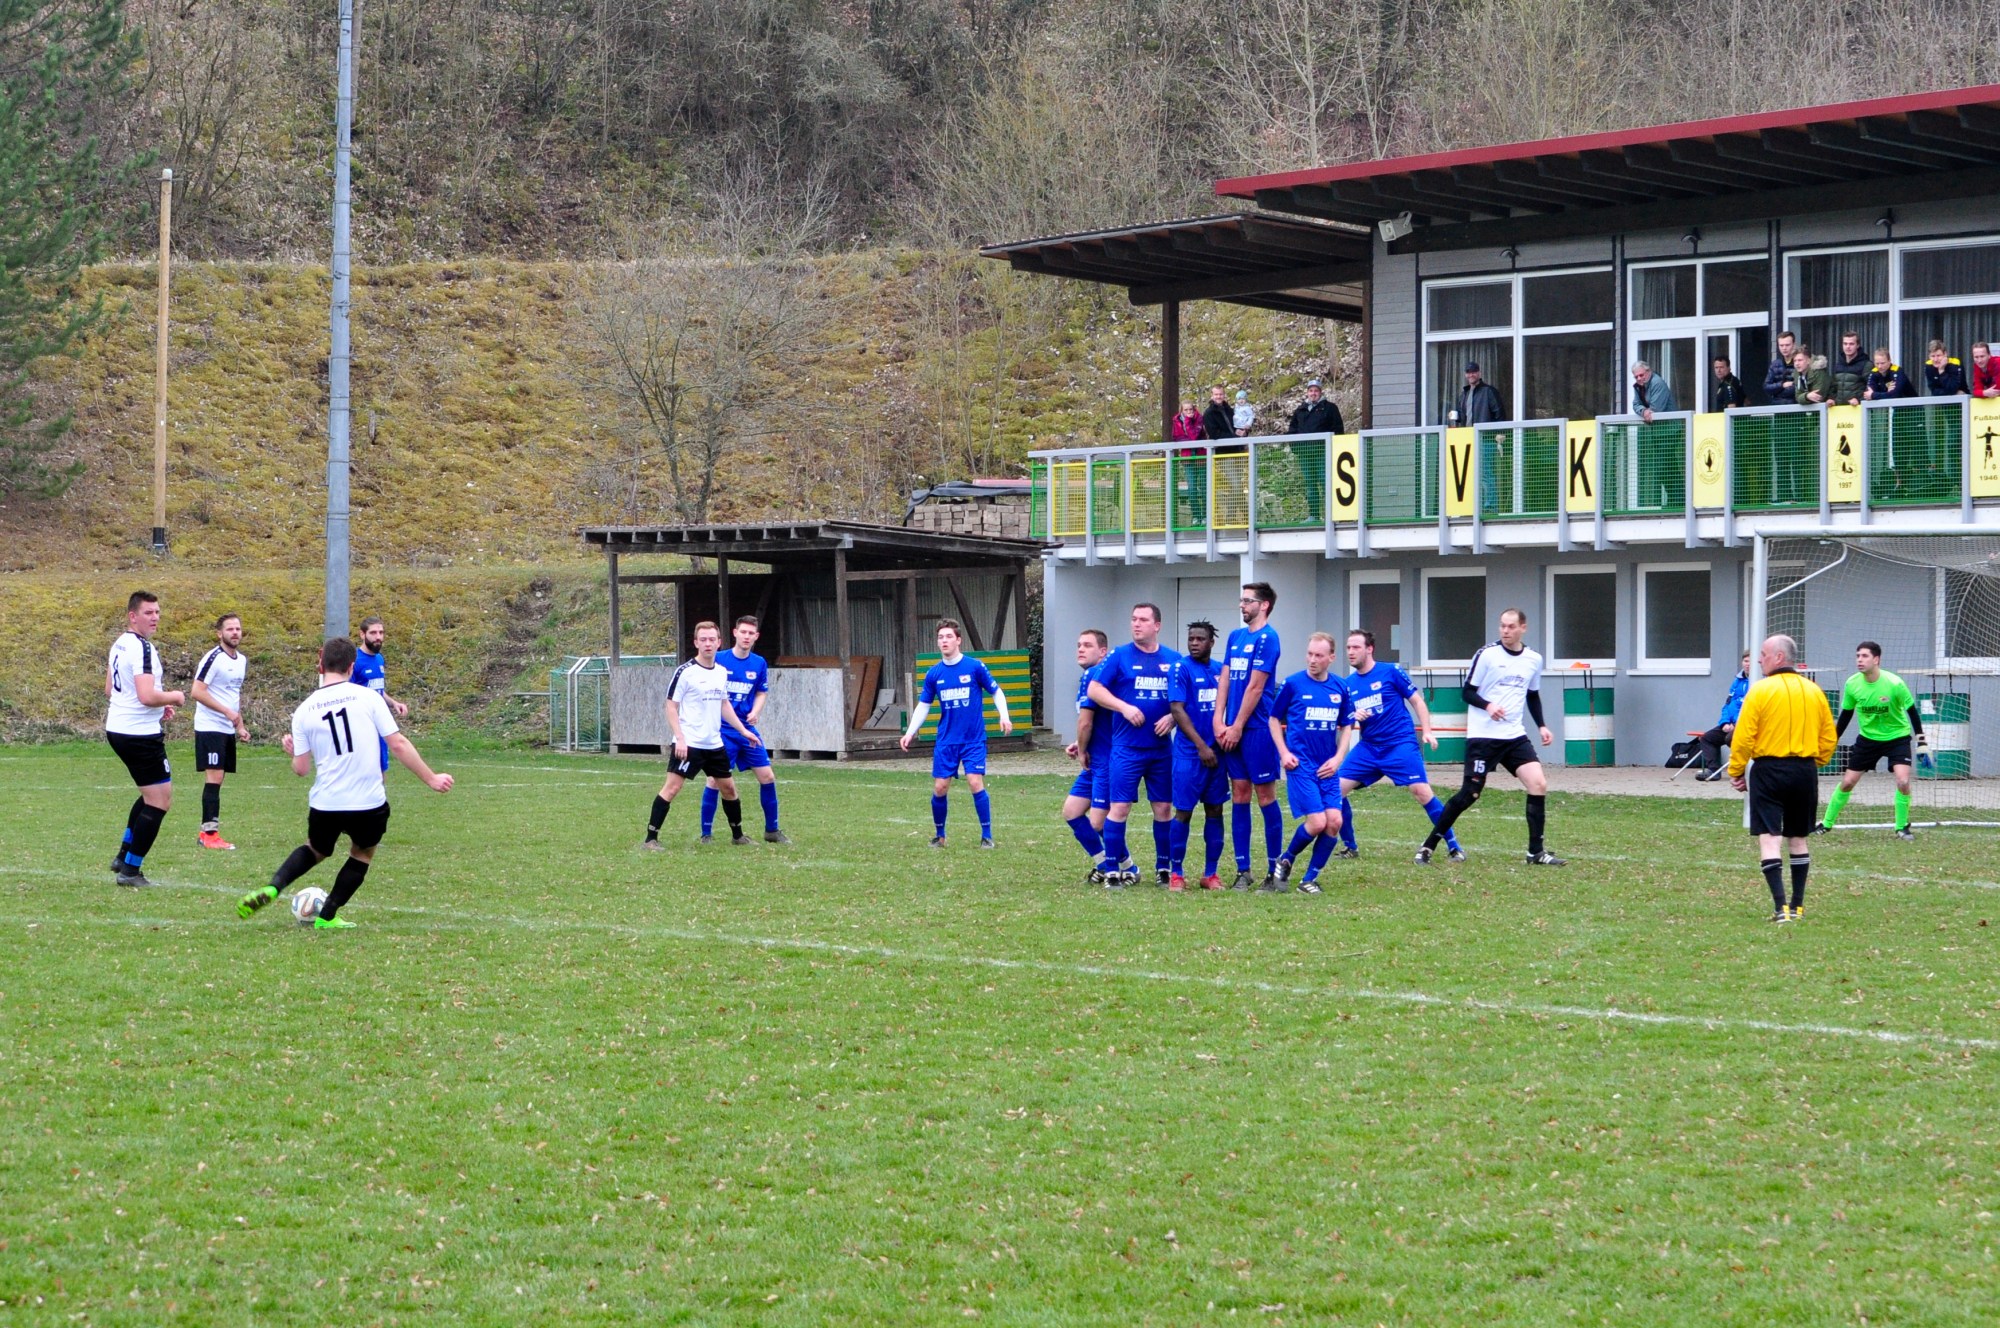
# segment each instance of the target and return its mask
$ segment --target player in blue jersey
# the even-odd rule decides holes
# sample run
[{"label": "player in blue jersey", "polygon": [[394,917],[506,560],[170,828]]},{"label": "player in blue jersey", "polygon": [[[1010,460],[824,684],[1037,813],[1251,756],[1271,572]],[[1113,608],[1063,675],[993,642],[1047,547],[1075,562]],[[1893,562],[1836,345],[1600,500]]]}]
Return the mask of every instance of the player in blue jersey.
[{"label": "player in blue jersey", "polygon": [[[1292,812],[1314,838],[1307,869],[1297,888],[1303,893],[1321,893],[1316,879],[1335,849],[1342,820],[1339,770],[1353,734],[1352,698],[1342,680],[1331,674],[1334,644],[1329,634],[1317,631],[1308,639],[1305,669],[1286,679],[1275,700],[1269,728],[1282,767],[1287,771],[1286,786]],[[1259,888],[1281,894],[1289,884],[1275,875]]]},{"label": "player in blue jersey", "polygon": [[[1436,825],[1446,808],[1429,784],[1423,756],[1423,747],[1434,749],[1438,746],[1425,700],[1398,665],[1376,660],[1374,633],[1358,628],[1347,635],[1346,654],[1351,671],[1345,681],[1353,700],[1358,737],[1340,771],[1342,797],[1382,779],[1407,789]],[[1465,861],[1466,854],[1448,829],[1444,837],[1452,861]]]},{"label": "player in blue jersey", "polygon": [[[382,653],[385,637],[385,626],[381,618],[371,616],[363,620],[357,642],[357,657],[351,681],[378,693],[399,721],[407,716],[408,706],[389,695],[386,690],[386,676]],[[380,765],[384,773],[389,769],[390,753],[386,740],[381,740]]]},{"label": "player in blue jersey", "polygon": [[931,799],[935,833],[931,846],[940,849],[946,845],[947,797],[951,780],[963,770],[981,828],[981,848],[993,848],[990,801],[984,787],[987,755],[983,700],[990,693],[1002,734],[1011,734],[1013,728],[1004,693],[981,661],[964,657],[961,652],[962,628],[957,621],[946,617],[939,622],[937,639],[942,659],[926,672],[915,709],[900,745],[906,752],[923,724],[933,703],[940,707],[932,764],[934,785]]},{"label": "player in blue jersey", "polygon": [[1270,737],[1269,722],[1281,647],[1278,636],[1268,622],[1277,594],[1267,582],[1245,583],[1239,602],[1244,626],[1230,633],[1219,678],[1215,735],[1230,780],[1233,806],[1231,828],[1237,873],[1231,889],[1250,889],[1251,798],[1254,794],[1262,815],[1267,856],[1266,886],[1273,882],[1283,843],[1282,814],[1276,803],[1276,785],[1280,772],[1276,748]]},{"label": "player in blue jersey", "polygon": [[1127,819],[1143,778],[1153,813],[1156,879],[1161,886],[1170,883],[1170,849],[1172,754],[1167,738],[1175,725],[1170,706],[1170,685],[1179,654],[1158,642],[1162,619],[1158,605],[1142,603],[1134,606],[1130,618],[1132,640],[1109,653],[1088,689],[1091,700],[1113,712],[1114,729],[1108,809],[1104,827],[1104,852],[1107,866],[1106,885],[1114,888],[1137,883],[1137,873],[1127,868]]},{"label": "player in blue jersey", "polygon": [[1104,881],[1102,830],[1108,805],[1111,745],[1114,734],[1111,718],[1091,701],[1087,691],[1108,648],[1108,635],[1099,629],[1086,629],[1077,638],[1075,659],[1080,671],[1077,693],[1077,738],[1065,748],[1067,754],[1082,764],[1063,805],[1062,817],[1092,862],[1085,884],[1102,885]]},{"label": "player in blue jersey", "polygon": [[[765,819],[765,842],[787,845],[791,842],[779,827],[778,799],[771,762],[756,723],[769,691],[769,665],[762,656],[752,652],[761,634],[759,619],[754,615],[743,615],[733,624],[733,648],[716,655],[716,661],[727,672],[731,704],[756,739],[748,742],[726,725],[722,731],[723,745],[734,771],[754,773]],[[705,782],[701,805],[700,824],[702,843],[710,843],[713,824],[720,797],[719,783],[712,777]]]},{"label": "player in blue jersey", "polygon": [[1170,829],[1170,890],[1185,890],[1184,864],[1194,807],[1204,808],[1204,869],[1199,881],[1201,889],[1221,890],[1218,869],[1224,842],[1223,805],[1229,798],[1229,781],[1220,756],[1211,743],[1218,684],[1218,667],[1211,661],[1217,633],[1212,623],[1198,620],[1187,625],[1187,652],[1177,668],[1170,691],[1170,705],[1175,723],[1172,783],[1175,820]]}]

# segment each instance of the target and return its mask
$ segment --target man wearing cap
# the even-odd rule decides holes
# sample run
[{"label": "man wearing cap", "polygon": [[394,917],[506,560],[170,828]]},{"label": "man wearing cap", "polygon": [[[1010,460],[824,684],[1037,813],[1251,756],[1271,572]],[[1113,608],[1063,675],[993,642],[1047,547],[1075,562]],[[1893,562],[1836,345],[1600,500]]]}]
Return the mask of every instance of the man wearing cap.
[{"label": "man wearing cap", "polygon": [[[1346,431],[1337,404],[1323,396],[1322,380],[1313,377],[1305,386],[1305,401],[1292,412],[1287,432],[1292,435],[1340,434]],[[1323,443],[1293,444],[1292,451],[1298,466],[1306,498],[1309,521],[1320,521],[1327,476],[1327,455]]]},{"label": "man wearing cap", "polygon": [[1503,422],[1507,417],[1500,395],[1492,385],[1483,380],[1480,363],[1469,360],[1464,363],[1464,386],[1458,396],[1457,405],[1450,422],[1459,427],[1471,427],[1476,425]]}]

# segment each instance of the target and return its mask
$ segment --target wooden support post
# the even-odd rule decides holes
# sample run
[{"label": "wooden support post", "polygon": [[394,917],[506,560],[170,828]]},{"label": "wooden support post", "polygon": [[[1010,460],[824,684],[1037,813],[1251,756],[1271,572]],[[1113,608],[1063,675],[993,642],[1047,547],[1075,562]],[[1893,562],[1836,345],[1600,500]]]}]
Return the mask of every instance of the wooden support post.
[{"label": "wooden support post", "polygon": [[718,625],[723,634],[725,641],[733,643],[731,632],[731,608],[729,574],[729,560],[725,557],[717,557]]},{"label": "wooden support post", "polygon": [[1163,440],[1170,438],[1172,433],[1172,423],[1177,413],[1180,384],[1180,340],[1181,326],[1180,305],[1178,301],[1168,301],[1162,304],[1161,427],[1159,437]]},{"label": "wooden support post", "polygon": [[1021,572],[1015,581],[1016,589],[1014,605],[1017,648],[1025,650],[1029,648],[1029,634],[1027,600],[1028,564],[1023,564]]},{"label": "wooden support post", "polygon": [[675,577],[672,582],[674,626],[672,639],[674,646],[674,655],[677,662],[691,655],[692,639],[687,630],[686,613],[687,600],[685,578]]},{"label": "wooden support post", "polygon": [[916,658],[923,650],[918,619],[918,604],[919,582],[914,574],[899,584],[900,598],[900,614],[905,655],[903,662],[905,667],[901,675],[905,704],[913,709],[915,702],[914,686]]},{"label": "wooden support post", "polygon": [[610,622],[609,645],[609,661],[611,667],[619,667],[621,651],[621,619],[619,565],[618,552],[607,549],[607,558],[609,573],[609,612]]},{"label": "wooden support post", "polygon": [[970,609],[969,602],[963,593],[956,577],[946,577],[946,583],[951,592],[963,624],[966,638],[972,652],[979,653],[985,649],[977,621]]},{"label": "wooden support post", "polygon": [[[837,653],[841,663],[843,678],[843,706],[852,665],[852,644],[846,550],[838,547],[834,552],[834,569],[836,612]],[[852,714],[843,714],[843,728],[851,726]]]},{"label": "wooden support post", "polygon": [[[1003,579],[996,609],[996,614],[990,638],[994,649],[1001,649],[1005,638],[1008,610],[1010,597],[1020,594],[1019,588],[1020,578],[1010,574]],[[1023,643],[1017,642],[1017,646]]]}]

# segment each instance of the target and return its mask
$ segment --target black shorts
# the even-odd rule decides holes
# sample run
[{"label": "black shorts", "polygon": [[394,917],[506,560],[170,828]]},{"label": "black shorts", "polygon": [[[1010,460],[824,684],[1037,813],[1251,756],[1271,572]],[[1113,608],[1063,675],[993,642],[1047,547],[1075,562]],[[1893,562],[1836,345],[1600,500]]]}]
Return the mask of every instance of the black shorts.
[{"label": "black shorts", "polygon": [[1876,768],[1878,761],[1885,761],[1891,769],[1900,765],[1908,768],[1912,763],[1912,736],[1904,736],[1882,742],[1858,736],[1849,752],[1847,767],[1849,771],[1869,772]]},{"label": "black shorts", "polygon": [[670,752],[669,769],[686,780],[706,775],[721,779],[731,778],[732,768],[727,751],[724,747],[702,748],[689,746],[685,759],[673,758]]},{"label": "black shorts", "polygon": [[332,856],[340,835],[347,835],[352,849],[373,849],[385,835],[390,815],[390,806],[386,802],[376,808],[358,811],[334,811],[309,808],[308,823],[308,843],[316,853],[323,857]]},{"label": "black shorts", "polygon": [[236,772],[236,753],[237,739],[235,734],[198,731],[194,735],[195,756],[198,772],[205,773],[212,770],[218,770],[226,774]]},{"label": "black shorts", "polygon": [[1511,738],[1471,739],[1467,741],[1464,771],[1465,779],[1483,779],[1497,767],[1505,768],[1511,776],[1526,764],[1539,763],[1541,759],[1533,745],[1525,736]]},{"label": "black shorts", "polygon": [[163,735],[131,735],[106,731],[108,743],[126,766],[135,784],[141,789],[171,782],[171,777],[165,741]]},{"label": "black shorts", "polygon": [[1749,829],[1753,835],[1778,835],[1794,838],[1809,835],[1817,819],[1818,809],[1817,767],[1813,759],[1798,757],[1757,758],[1748,771]]}]

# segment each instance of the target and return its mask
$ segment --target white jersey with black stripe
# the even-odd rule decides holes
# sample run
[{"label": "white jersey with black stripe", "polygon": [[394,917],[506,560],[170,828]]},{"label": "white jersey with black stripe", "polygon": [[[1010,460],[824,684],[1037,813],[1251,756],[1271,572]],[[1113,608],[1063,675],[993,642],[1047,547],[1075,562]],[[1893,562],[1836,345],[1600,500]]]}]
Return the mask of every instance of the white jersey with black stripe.
[{"label": "white jersey with black stripe", "polygon": [[162,682],[160,657],[149,640],[129,631],[120,635],[111,648],[108,661],[109,696],[105,726],[107,732],[135,736],[152,736],[161,734],[163,707],[148,706],[139,700],[135,681],[138,676],[150,675],[157,686]]},{"label": "white jersey with black stripe", "polygon": [[[233,655],[222,646],[218,645],[209,650],[197,666],[195,680],[204,683],[209,693],[218,701],[233,711],[241,713],[241,692],[248,660],[239,652]],[[223,734],[234,733],[235,727],[223,712],[196,701],[194,724],[195,731]]]},{"label": "white jersey with black stripe", "polygon": [[1538,651],[1526,647],[1512,652],[1496,640],[1482,646],[1471,660],[1467,675],[1467,682],[1489,702],[1497,702],[1503,707],[1503,718],[1495,719],[1484,710],[1468,704],[1467,739],[1505,739],[1525,737],[1526,699],[1529,693],[1538,690],[1544,661]]},{"label": "white jersey with black stripe", "polygon": [[689,659],[678,666],[670,682],[667,696],[678,705],[680,726],[687,745],[694,748],[713,749],[721,747],[722,706],[729,698],[729,673],[718,664],[703,666],[698,659]]},{"label": "white jersey with black stripe", "polygon": [[296,708],[290,724],[295,753],[311,753],[315,776],[308,806],[321,811],[367,811],[387,803],[380,753],[383,741],[400,730],[396,720],[380,694],[352,682],[341,682],[319,687]]}]

